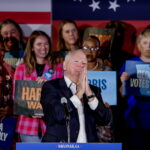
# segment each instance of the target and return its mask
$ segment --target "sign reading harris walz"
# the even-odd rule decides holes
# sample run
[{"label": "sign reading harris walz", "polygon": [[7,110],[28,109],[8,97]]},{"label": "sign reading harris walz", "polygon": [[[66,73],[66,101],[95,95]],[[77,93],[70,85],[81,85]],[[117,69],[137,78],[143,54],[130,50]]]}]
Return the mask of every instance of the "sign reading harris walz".
[{"label": "sign reading harris walz", "polygon": [[110,105],[116,105],[117,103],[117,89],[116,72],[114,71],[88,71],[88,79],[89,83],[100,88],[101,90],[101,94],[104,102],[106,102]]},{"label": "sign reading harris walz", "polygon": [[14,106],[14,114],[17,115],[22,115],[39,116],[43,116],[43,114],[42,107],[40,103],[41,91],[42,84],[39,84],[35,81],[28,81],[16,80],[15,85],[15,89]]},{"label": "sign reading harris walz", "polygon": [[150,63],[146,63],[137,61],[128,60],[127,62],[126,60],[126,64],[125,71],[129,73],[130,77],[127,81],[124,82],[123,91],[123,95],[127,95],[140,96],[150,96]]}]

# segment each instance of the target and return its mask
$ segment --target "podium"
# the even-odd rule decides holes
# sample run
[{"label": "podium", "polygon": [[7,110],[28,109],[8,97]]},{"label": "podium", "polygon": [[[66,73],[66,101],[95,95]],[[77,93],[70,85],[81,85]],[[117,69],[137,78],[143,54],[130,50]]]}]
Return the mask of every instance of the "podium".
[{"label": "podium", "polygon": [[90,149],[95,150],[122,150],[122,144],[120,143],[16,143],[16,150],[65,150],[63,149],[68,150],[74,150],[72,149],[79,150],[92,150]]}]

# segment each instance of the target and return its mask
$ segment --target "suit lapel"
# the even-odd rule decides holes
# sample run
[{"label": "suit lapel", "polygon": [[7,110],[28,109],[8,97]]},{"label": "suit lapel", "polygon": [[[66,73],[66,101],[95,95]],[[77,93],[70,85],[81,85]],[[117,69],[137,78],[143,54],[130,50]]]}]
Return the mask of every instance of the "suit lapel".
[{"label": "suit lapel", "polygon": [[68,99],[72,96],[72,92],[71,92],[70,88],[68,88],[66,83],[64,79],[64,77],[61,81],[60,79],[60,82],[59,82],[62,95],[63,96],[67,98]]},{"label": "suit lapel", "polygon": [[74,111],[76,111],[77,110],[73,104],[70,100],[70,97],[73,95],[70,89],[71,88],[68,88],[66,83],[64,79],[64,78],[61,80],[59,80],[60,89],[61,91],[60,90],[61,96],[61,97],[65,97],[67,99],[68,103],[67,103],[69,111],[69,112]]}]

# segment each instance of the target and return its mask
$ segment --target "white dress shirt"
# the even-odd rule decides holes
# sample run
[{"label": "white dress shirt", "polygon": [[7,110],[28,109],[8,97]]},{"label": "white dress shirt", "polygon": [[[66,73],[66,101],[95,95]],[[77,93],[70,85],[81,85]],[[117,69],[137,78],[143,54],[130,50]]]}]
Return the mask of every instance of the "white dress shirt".
[{"label": "white dress shirt", "polygon": [[[72,82],[69,78],[65,76],[64,78],[67,85],[67,88],[68,86],[71,90],[73,94],[73,95],[70,99],[75,107],[76,107],[78,112],[79,120],[80,127],[78,136],[77,141],[77,143],[86,143],[87,141],[86,133],[85,128],[85,120],[83,105],[81,100],[75,95],[76,93],[76,84]],[[93,101],[88,102],[89,105],[92,110],[95,110],[98,105],[98,101],[96,97],[95,97]]]}]

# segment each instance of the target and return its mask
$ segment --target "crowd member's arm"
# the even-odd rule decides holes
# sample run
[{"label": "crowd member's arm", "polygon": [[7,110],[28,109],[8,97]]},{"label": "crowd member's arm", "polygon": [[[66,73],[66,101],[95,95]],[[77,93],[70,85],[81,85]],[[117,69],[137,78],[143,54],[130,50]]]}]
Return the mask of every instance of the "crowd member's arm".
[{"label": "crowd member's arm", "polygon": [[121,85],[120,89],[119,89],[122,96],[123,85],[125,81],[129,79],[130,76],[129,73],[125,72],[123,72],[120,77]]}]

